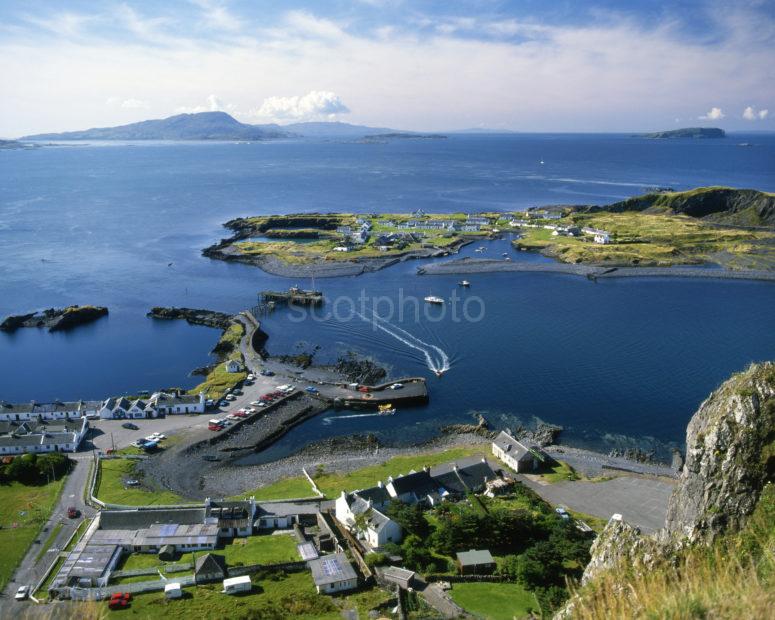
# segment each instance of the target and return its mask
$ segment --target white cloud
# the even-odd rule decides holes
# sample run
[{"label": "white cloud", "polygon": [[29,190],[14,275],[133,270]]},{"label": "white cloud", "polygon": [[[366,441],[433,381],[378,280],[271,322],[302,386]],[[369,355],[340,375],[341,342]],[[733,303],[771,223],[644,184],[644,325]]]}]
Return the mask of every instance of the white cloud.
[{"label": "white cloud", "polygon": [[717,107],[712,107],[706,114],[698,117],[701,120],[722,120],[725,116],[721,108]]},{"label": "white cloud", "polygon": [[749,121],[763,120],[767,118],[769,112],[767,109],[759,110],[758,111],[752,106],[747,106],[744,110],[742,114],[742,118]]},{"label": "white cloud", "polygon": [[311,91],[305,95],[286,97],[270,97],[264,100],[261,106],[252,113],[256,117],[273,121],[290,120],[307,120],[334,119],[336,115],[350,113],[349,109],[336,93],[325,91]]},{"label": "white cloud", "polygon": [[188,106],[182,106],[175,109],[175,112],[179,114],[186,113],[196,113],[218,111],[232,111],[236,110],[236,106],[233,104],[225,104],[220,98],[213,94],[211,94],[206,98],[206,102],[204,105]]},{"label": "white cloud", "polygon": [[231,31],[237,31],[241,29],[242,25],[239,19],[232,14],[222,3],[212,0],[190,0],[201,9],[206,25],[220,30]]},{"label": "white cloud", "polygon": [[139,99],[131,98],[125,100],[121,102],[121,107],[127,109],[146,109],[150,107],[149,102]]}]

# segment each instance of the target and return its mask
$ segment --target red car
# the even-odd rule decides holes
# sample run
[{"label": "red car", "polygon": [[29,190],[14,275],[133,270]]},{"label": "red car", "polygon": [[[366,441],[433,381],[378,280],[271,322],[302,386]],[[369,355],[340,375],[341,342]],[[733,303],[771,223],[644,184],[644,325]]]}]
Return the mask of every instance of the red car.
[{"label": "red car", "polygon": [[111,601],[116,600],[123,600],[127,602],[131,601],[132,597],[131,593],[127,592],[118,592],[111,595]]},{"label": "red car", "polygon": [[210,424],[208,427],[208,430],[213,431],[219,431],[223,429],[223,426]]},{"label": "red car", "polygon": [[108,605],[109,609],[114,610],[126,608],[129,606],[129,602],[124,599],[110,599]]},{"label": "red car", "polygon": [[68,507],[67,512],[67,516],[72,519],[77,518],[80,516],[80,511],[75,507],[70,506],[72,507]]}]

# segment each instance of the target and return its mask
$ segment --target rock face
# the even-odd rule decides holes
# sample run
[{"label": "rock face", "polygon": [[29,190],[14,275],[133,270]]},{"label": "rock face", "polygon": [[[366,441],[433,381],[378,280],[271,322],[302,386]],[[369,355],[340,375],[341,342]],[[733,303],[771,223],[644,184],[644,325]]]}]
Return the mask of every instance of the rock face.
[{"label": "rock face", "polygon": [[50,331],[64,331],[94,321],[103,316],[109,315],[107,307],[91,306],[70,306],[62,309],[47,309],[42,312],[8,316],[0,325],[0,330],[11,332],[23,327],[46,327]]},{"label": "rock face", "polygon": [[334,366],[334,370],[351,382],[356,382],[365,385],[374,385],[384,380],[387,375],[386,370],[377,364],[370,360],[361,358],[352,352],[349,352],[345,355],[340,357]]},{"label": "rock face", "polygon": [[186,320],[189,324],[200,325],[221,329],[228,329],[233,319],[232,315],[225,313],[215,311],[200,309],[165,307],[154,307],[147,314],[148,317],[167,320],[180,319]]},{"label": "rock face", "polygon": [[775,363],[765,363],[751,368],[727,381],[703,403],[688,425],[687,434],[687,455],[680,482],[669,501],[665,534],[674,537],[685,537],[691,542],[712,538],[728,529],[735,531],[743,526],[747,517],[753,512],[764,484],[775,477],[775,455],[772,451],[773,437],[775,430]]},{"label": "rock face", "polygon": [[767,362],[752,366],[728,380],[705,400],[690,421],[687,431],[687,454],[680,480],[669,501],[665,528],[653,537],[643,537],[637,529],[617,518],[612,518],[591,549],[591,558],[581,581],[586,584],[602,571],[619,566],[633,567],[637,570],[648,570],[657,561],[670,557],[677,548],[688,544],[710,542],[718,535],[739,530],[753,511],[766,483],[775,479],[775,363]]}]

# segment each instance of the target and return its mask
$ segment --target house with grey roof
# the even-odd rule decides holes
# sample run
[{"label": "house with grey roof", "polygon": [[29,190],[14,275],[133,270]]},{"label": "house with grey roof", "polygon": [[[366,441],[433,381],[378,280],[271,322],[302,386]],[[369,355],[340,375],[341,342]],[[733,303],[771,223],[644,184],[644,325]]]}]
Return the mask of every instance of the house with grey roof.
[{"label": "house with grey roof", "polygon": [[318,593],[331,594],[357,588],[358,582],[358,576],[344,553],[338,553],[322,556],[308,562],[316,588]]},{"label": "house with grey roof", "polygon": [[515,471],[519,473],[530,472],[537,470],[544,458],[539,448],[531,443],[524,441],[519,441],[504,431],[501,431],[492,444],[492,451],[494,455]]},{"label": "house with grey roof", "polygon": [[391,497],[407,503],[426,502],[428,495],[438,492],[438,486],[435,481],[431,478],[428,469],[423,469],[418,472],[412,471],[408,474],[395,477],[389,477],[386,487]]},{"label": "house with grey roof", "polygon": [[484,490],[487,482],[496,479],[497,475],[486,459],[474,456],[432,467],[429,471],[430,476],[438,486],[440,499],[459,498],[469,493],[479,493]]},{"label": "house with grey roof", "polygon": [[[389,542],[398,543],[402,538],[402,530],[400,526],[383,512],[390,500],[389,496],[381,504],[376,504],[374,499],[365,499],[361,496],[359,490],[351,493],[342,492],[335,504],[335,518],[371,548],[379,547]],[[373,493],[372,498],[381,499]]]},{"label": "house with grey roof", "polygon": [[255,500],[252,496],[249,500],[225,501],[214,501],[209,498],[205,500],[207,518],[216,519],[219,530],[219,537],[242,537],[249,536],[253,531],[253,525],[256,508]]},{"label": "house with grey roof", "polygon": [[27,403],[11,403],[4,401],[0,401],[0,421],[14,421],[37,420],[41,421],[56,420],[71,420],[91,415],[95,415],[100,406],[100,401],[64,401],[56,400],[54,401],[41,403],[34,401]]},{"label": "house with grey roof", "polygon": [[67,452],[76,452],[88,430],[88,420],[84,417],[72,420],[63,419],[41,420],[36,418],[24,421],[0,421],[0,455],[11,455],[29,453]]}]

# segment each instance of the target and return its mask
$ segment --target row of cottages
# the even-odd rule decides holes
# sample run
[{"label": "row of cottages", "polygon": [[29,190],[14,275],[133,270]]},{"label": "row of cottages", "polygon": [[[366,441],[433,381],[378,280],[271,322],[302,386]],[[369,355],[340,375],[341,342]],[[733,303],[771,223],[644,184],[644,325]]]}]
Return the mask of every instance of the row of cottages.
[{"label": "row of cottages", "polygon": [[132,400],[125,397],[109,398],[102,403],[97,413],[101,419],[130,419],[155,418],[168,415],[181,414],[204,413],[206,406],[205,392],[201,392],[197,395],[190,395],[180,392],[156,392],[146,400],[140,398]]},{"label": "row of cottages", "polygon": [[501,431],[492,444],[492,449],[493,455],[505,463],[513,470],[519,473],[530,472],[536,471],[543,464],[547,461],[548,457],[537,446],[530,442],[517,440],[505,431]]},{"label": "row of cottages", "polygon": [[46,420],[34,419],[22,421],[12,421],[4,420],[0,421],[0,455],[13,455],[29,453],[71,452],[77,451],[88,430],[88,420],[84,417],[76,420]]},{"label": "row of cottages", "polygon": [[395,477],[389,477],[386,484],[379,482],[373,487],[348,493],[343,491],[335,504],[335,515],[338,521],[351,530],[360,529],[357,533],[372,549],[390,542],[400,542],[402,535],[400,526],[386,515],[386,510],[391,501],[400,501],[406,503],[423,503],[434,507],[443,501],[460,499],[468,493],[482,492],[497,476],[490,464],[484,459],[475,457],[465,459]]},{"label": "row of cottages", "polygon": [[0,421],[52,420],[70,420],[83,417],[96,415],[101,405],[101,401],[57,401],[42,403],[34,402],[17,404],[0,401]]},{"label": "row of cottages", "polygon": [[562,211],[545,209],[546,208],[532,208],[527,211],[527,218],[545,219],[554,220],[561,219],[563,215]]},{"label": "row of cottages", "polygon": [[585,227],[581,229],[583,233],[592,236],[595,243],[602,244],[607,244],[611,243],[611,237],[609,232],[604,230],[590,227]]},{"label": "row of cottages", "polygon": [[455,228],[455,224],[453,220],[409,220],[398,225],[399,228],[404,229],[431,230],[440,230],[453,231]]}]

